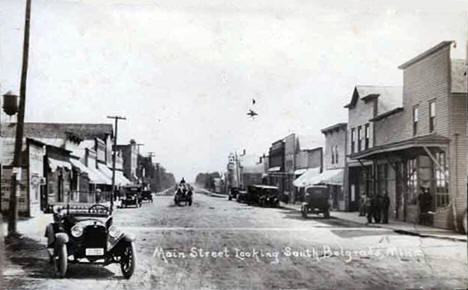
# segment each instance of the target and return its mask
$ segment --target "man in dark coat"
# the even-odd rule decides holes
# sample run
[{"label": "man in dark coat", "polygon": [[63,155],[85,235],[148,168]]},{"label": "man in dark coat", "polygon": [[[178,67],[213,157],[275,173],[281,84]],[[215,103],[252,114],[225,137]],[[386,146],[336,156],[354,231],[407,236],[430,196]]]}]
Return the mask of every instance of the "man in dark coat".
[{"label": "man in dark coat", "polygon": [[432,197],[429,192],[429,188],[426,188],[421,186],[421,192],[418,198],[420,210],[420,224],[425,225],[430,225],[430,220],[429,211],[431,210],[432,204]]},{"label": "man in dark coat", "polygon": [[379,223],[381,222],[381,218],[382,204],[382,196],[379,194],[378,194],[373,197],[374,209],[374,211],[373,209],[375,223]]},{"label": "man in dark coat", "polygon": [[389,195],[388,197],[388,192],[385,192],[383,197],[382,198],[382,223],[386,224],[388,223],[388,219],[390,202]]}]

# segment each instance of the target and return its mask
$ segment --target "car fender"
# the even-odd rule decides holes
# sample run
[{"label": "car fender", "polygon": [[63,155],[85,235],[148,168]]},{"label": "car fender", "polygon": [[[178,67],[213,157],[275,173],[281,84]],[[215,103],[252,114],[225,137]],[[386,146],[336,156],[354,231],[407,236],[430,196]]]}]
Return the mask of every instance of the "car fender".
[{"label": "car fender", "polygon": [[56,233],[55,236],[55,241],[58,246],[64,245],[64,244],[68,243],[69,239],[68,235],[66,233],[62,233]]},{"label": "car fender", "polygon": [[136,240],[136,236],[132,234],[128,233],[124,234],[123,235],[122,240],[126,242],[134,242]]},{"label": "car fender", "polygon": [[121,232],[116,238],[108,237],[108,249],[109,251],[113,249],[119,248],[118,245],[120,244],[132,242],[136,240],[135,236],[133,234],[129,234]]}]

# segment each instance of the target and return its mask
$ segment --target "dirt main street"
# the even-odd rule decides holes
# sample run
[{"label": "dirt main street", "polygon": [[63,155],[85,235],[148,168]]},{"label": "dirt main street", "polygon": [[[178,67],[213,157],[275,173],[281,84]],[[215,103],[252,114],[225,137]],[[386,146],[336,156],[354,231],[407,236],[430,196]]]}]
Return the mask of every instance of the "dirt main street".
[{"label": "dirt main street", "polygon": [[14,289],[234,289],[280,288],[285,289],[318,288],[373,288],[380,287],[401,288],[432,287],[465,288],[468,284],[465,243],[396,234],[389,230],[362,226],[333,218],[326,220],[319,216],[303,219],[298,212],[281,208],[264,208],[249,206],[220,198],[195,193],[193,206],[175,206],[171,196],[156,196],[154,204],[144,204],[142,208],[117,209],[113,224],[137,236],[137,266],[135,274],[130,280],[123,279],[117,264],[105,267],[82,265],[70,265],[66,279],[55,279],[47,261],[43,238],[38,236],[25,239],[20,245],[10,246],[7,250],[8,261],[4,277],[7,288]]}]

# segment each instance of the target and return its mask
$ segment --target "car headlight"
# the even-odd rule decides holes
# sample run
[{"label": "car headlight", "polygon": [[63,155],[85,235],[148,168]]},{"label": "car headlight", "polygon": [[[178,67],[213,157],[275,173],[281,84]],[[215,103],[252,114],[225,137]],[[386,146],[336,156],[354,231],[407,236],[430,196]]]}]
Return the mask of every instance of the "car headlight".
[{"label": "car headlight", "polygon": [[109,229],[109,236],[113,238],[117,238],[120,234],[120,230],[118,230],[118,228],[114,226],[110,226]]},{"label": "car headlight", "polygon": [[83,232],[83,227],[81,225],[77,224],[78,225],[73,226],[71,230],[71,233],[73,237],[77,238],[81,236],[82,236]]}]

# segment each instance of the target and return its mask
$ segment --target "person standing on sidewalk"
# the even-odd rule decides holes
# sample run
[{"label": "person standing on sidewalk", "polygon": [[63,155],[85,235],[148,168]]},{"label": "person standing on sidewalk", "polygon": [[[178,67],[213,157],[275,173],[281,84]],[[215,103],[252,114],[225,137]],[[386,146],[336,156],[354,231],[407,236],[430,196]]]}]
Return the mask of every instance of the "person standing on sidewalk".
[{"label": "person standing on sidewalk", "polygon": [[382,203],[382,196],[379,194],[378,194],[373,197],[374,210],[373,208],[373,210],[375,223],[380,223],[381,221]]},{"label": "person standing on sidewalk", "polygon": [[421,192],[419,196],[418,195],[419,209],[420,207],[419,223],[423,225],[429,225],[431,224],[429,211],[431,210],[432,202],[432,197],[429,192],[429,188],[424,188],[426,187],[421,186]]},{"label": "person standing on sidewalk", "polygon": [[383,197],[382,198],[382,223],[384,224],[388,224],[388,218],[389,212],[390,200],[388,194],[388,192],[385,192]]},{"label": "person standing on sidewalk", "polygon": [[359,212],[359,216],[366,216],[367,199],[367,196],[363,193],[362,195],[361,193],[360,203]]}]

